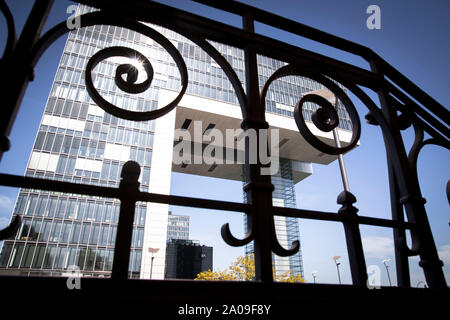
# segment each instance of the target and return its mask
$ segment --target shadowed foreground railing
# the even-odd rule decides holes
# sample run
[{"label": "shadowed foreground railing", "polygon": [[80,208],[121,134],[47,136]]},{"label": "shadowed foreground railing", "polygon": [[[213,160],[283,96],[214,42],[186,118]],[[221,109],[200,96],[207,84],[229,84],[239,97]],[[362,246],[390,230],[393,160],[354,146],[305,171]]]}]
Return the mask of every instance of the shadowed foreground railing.
[{"label": "shadowed foreground railing", "polygon": [[[180,72],[182,88],[174,100],[161,109],[143,112],[125,110],[113,105],[102,98],[92,83],[91,71],[101,60],[118,55],[130,57],[136,54],[135,50],[115,47],[102,49],[91,58],[86,67],[86,85],[91,98],[108,113],[127,120],[142,121],[157,119],[174,109],[185,93],[188,82],[187,69],[182,57],[170,41],[143,22],[159,25],[177,32],[201,47],[223,70],[233,86],[241,108],[243,120],[241,126],[244,130],[268,129],[269,125],[265,117],[265,95],[271,83],[284,76],[302,76],[317,81],[333,93],[343,104],[351,119],[353,131],[350,143],[344,147],[326,146],[310,132],[301,114],[304,101],[314,101],[321,107],[313,114],[313,124],[329,132],[338,126],[338,121],[330,126],[331,119],[337,118],[336,111],[313,94],[304,95],[295,108],[295,119],[300,133],[306,141],[318,150],[328,154],[339,155],[352,149],[358,142],[361,132],[360,118],[351,100],[331,79],[341,84],[356,96],[368,109],[365,119],[370,124],[379,126],[385,143],[391,200],[392,220],[358,216],[355,196],[348,191],[344,191],[336,198],[341,207],[337,213],[277,207],[273,207],[271,177],[260,173],[262,163],[245,164],[245,190],[248,204],[141,192],[138,181],[140,169],[136,162],[128,161],[122,169],[122,179],[118,188],[79,184],[28,177],[0,174],[0,184],[4,186],[34,189],[119,199],[121,203],[112,274],[112,279],[91,279],[86,282],[91,291],[89,297],[101,292],[105,294],[112,284],[138,293],[123,293],[120,297],[137,302],[146,299],[157,299],[154,292],[148,293],[143,286],[159,291],[162,301],[191,301],[195,298],[208,298],[202,290],[216,290],[215,303],[234,294],[242,301],[254,301],[252,297],[278,298],[295,304],[296,299],[310,300],[314,306],[344,303],[342,293],[370,306],[370,301],[385,302],[400,294],[407,300],[437,302],[436,297],[448,296],[447,286],[426,213],[417,175],[417,156],[424,145],[433,144],[449,149],[449,111],[428,95],[368,48],[264,11],[233,1],[221,2],[197,1],[242,16],[243,28],[237,28],[151,1],[83,0],[79,2],[101,10],[80,16],[80,27],[108,24],[128,28],[153,39],[169,52]],[[245,213],[248,217],[247,234],[243,239],[235,239],[226,223],[220,231],[225,242],[233,246],[243,246],[254,240],[256,283],[250,284],[172,282],[123,280],[127,277],[135,205],[137,201],[222,210]],[[272,282],[272,253],[282,256],[291,256],[299,250],[299,243],[295,241],[288,250],[280,245],[275,235],[274,216],[279,216],[341,222],[344,227],[352,277],[354,287],[315,285],[285,285]],[[14,20],[4,1],[0,1],[0,7],[7,20],[8,39],[0,66],[6,77],[1,77],[2,102],[1,133],[1,152],[9,150],[9,135],[29,81],[35,79],[32,70],[45,50],[59,37],[70,31],[64,20],[41,36],[41,31],[53,1],[36,1],[19,38],[15,37]],[[429,288],[444,290],[425,293],[416,289],[384,288],[378,293],[367,289],[367,272],[359,228],[360,224],[393,228],[398,287],[410,287],[408,257],[418,255]],[[369,63],[370,71],[254,33],[255,20],[362,57]],[[245,50],[246,91],[228,61],[210,44],[209,39]],[[260,93],[258,81],[256,55],[262,55],[288,63],[270,77]],[[139,86],[130,80],[123,80],[119,71],[115,81],[124,92],[133,93],[145,91],[151,83]],[[400,132],[413,126],[416,140],[408,153],[405,148]],[[1,278],[6,285],[40,283],[44,280],[33,279]],[[368,88],[378,95],[380,108],[362,89]],[[1,236],[12,234],[19,223],[16,218],[11,226]],[[144,67],[150,80],[152,73],[150,62],[144,57]],[[56,288],[61,280],[47,278],[50,288]],[[407,247],[405,230],[411,231],[412,246]],[[81,293],[69,293],[77,302],[82,301]],[[181,297],[179,291],[183,286],[194,293],[184,292]],[[235,292],[240,287],[248,297]],[[424,140],[424,133],[432,137]],[[404,211],[408,220],[404,222]]]}]

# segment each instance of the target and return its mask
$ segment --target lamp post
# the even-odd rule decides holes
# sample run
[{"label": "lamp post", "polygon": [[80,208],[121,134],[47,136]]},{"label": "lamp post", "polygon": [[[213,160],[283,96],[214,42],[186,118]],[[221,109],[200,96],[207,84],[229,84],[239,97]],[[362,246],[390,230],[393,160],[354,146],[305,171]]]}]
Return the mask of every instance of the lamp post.
[{"label": "lamp post", "polygon": [[337,271],[338,276],[339,284],[343,284],[341,282],[341,280],[339,267],[340,263],[336,261],[342,257],[340,256],[334,256],[333,259],[336,265]]},{"label": "lamp post", "polygon": [[382,261],[386,269],[387,274],[390,286],[392,286],[391,280],[389,272],[389,267],[387,263],[388,262],[392,260],[390,258],[386,258],[388,259],[385,259]]},{"label": "lamp post", "polygon": [[152,277],[152,273],[154,257],[154,254],[158,252],[159,250],[159,248],[153,248],[149,247],[148,250],[151,254],[151,263],[150,276],[150,280]]},{"label": "lamp post", "polygon": [[317,271],[313,271],[312,274],[313,278],[313,282],[316,283]]},{"label": "lamp post", "polygon": [[[335,108],[337,112],[338,108],[338,101],[334,94],[330,91],[326,89],[317,90],[307,93],[310,94],[315,94],[320,96],[324,98],[330,102]],[[343,155],[339,153],[338,159],[340,170],[341,175],[344,188],[345,191],[350,192],[350,189],[345,165]],[[332,131],[335,144],[337,148],[341,148],[341,144],[339,138],[338,129],[334,128]]]},{"label": "lamp post", "polygon": [[418,289],[421,283],[422,285],[423,283],[423,288],[428,288],[424,281],[419,281],[416,286]]}]

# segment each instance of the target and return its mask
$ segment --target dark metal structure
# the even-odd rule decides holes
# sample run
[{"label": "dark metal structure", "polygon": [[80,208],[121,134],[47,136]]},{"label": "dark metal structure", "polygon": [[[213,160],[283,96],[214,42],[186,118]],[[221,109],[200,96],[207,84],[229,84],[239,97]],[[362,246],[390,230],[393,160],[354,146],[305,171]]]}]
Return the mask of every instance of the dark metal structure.
[{"label": "dark metal structure", "polygon": [[[138,93],[146,90],[151,84],[153,70],[149,61],[141,54],[131,49],[119,47],[104,48],[90,58],[86,70],[86,85],[91,98],[104,110],[118,117],[136,121],[155,119],[163,116],[177,106],[187,88],[187,69],[182,57],[170,41],[142,22],[157,24],[181,34],[205,50],[221,67],[230,81],[239,100],[243,119],[241,126],[244,130],[268,128],[265,116],[265,94],[273,80],[289,75],[308,77],[324,85],[344,104],[352,122],[353,133],[350,144],[340,148],[324,144],[313,135],[305,124],[301,111],[304,102],[311,101],[320,106],[313,117],[314,124],[323,131],[332,131],[340,122],[334,107],[321,97],[313,94],[305,95],[295,107],[295,118],[300,134],[314,147],[324,153],[336,155],[349,151],[357,144],[361,131],[360,118],[351,100],[334,81],[340,83],[361,100],[368,110],[365,118],[368,123],[379,127],[386,148],[392,211],[392,220],[358,216],[355,196],[346,190],[337,196],[337,202],[342,205],[338,212],[323,212],[273,206],[271,177],[260,173],[261,163],[245,165],[245,182],[244,190],[247,194],[248,204],[140,192],[138,180],[140,169],[137,163],[129,162],[122,168],[122,181],[119,188],[112,188],[17,176],[4,173],[0,174],[0,185],[36,189],[120,199],[121,204],[112,275],[112,279],[94,280],[86,286],[103,285],[106,293],[109,280],[126,288],[138,286],[130,299],[135,298],[145,284],[126,284],[127,271],[135,205],[137,201],[155,202],[175,205],[243,212],[248,216],[248,232],[243,239],[238,239],[231,234],[228,224],[223,225],[221,232],[224,241],[231,246],[243,246],[254,240],[256,279],[264,284],[242,284],[245,292],[262,289],[267,293],[289,295],[302,286],[310,288],[311,297],[323,296],[323,302],[327,303],[331,295],[339,295],[339,287],[318,285],[287,285],[284,292],[273,282],[272,267],[272,252],[282,256],[293,255],[298,249],[299,243],[295,241],[289,249],[282,248],[275,235],[274,216],[280,216],[341,222],[344,227],[354,289],[342,289],[348,294],[358,295],[366,291],[367,275],[359,228],[360,224],[393,228],[398,287],[410,287],[408,257],[418,255],[429,287],[438,290],[433,292],[448,295],[447,286],[426,213],[418,179],[416,165],[419,152],[428,143],[450,149],[450,112],[371,50],[363,46],[259,9],[233,1],[196,1],[242,16],[243,28],[236,28],[152,1],[80,0],[75,1],[95,7],[101,11],[81,15],[81,27],[106,24],[128,28],[153,39],[166,49],[173,58],[181,75],[182,89],[173,101],[161,109],[145,112],[128,111],[107,102],[101,97],[92,84],[91,71],[101,60],[118,55],[139,55],[144,62],[147,80],[136,85],[137,70],[129,65],[120,66],[116,71],[115,83],[125,92]],[[10,143],[8,137],[29,82],[34,80],[33,69],[43,53],[57,38],[70,31],[64,20],[41,36],[42,29],[52,5],[53,0],[36,0],[21,34],[17,39],[13,18],[6,4],[1,0],[0,8],[7,21],[8,36],[0,67],[4,76],[0,78],[2,94],[2,115],[0,119],[0,147],[2,153],[8,151]],[[260,22],[362,57],[370,64],[370,71],[255,33],[254,22]],[[244,50],[246,86],[245,90],[229,63],[207,40],[221,42]],[[270,77],[260,93],[258,81],[257,55],[264,55],[288,63]],[[223,289],[222,294],[232,291],[238,284],[221,284],[189,283],[191,290],[210,286]],[[400,132],[412,126],[415,132],[415,140],[411,149],[407,152]],[[386,288],[388,297],[396,297],[396,292],[419,299],[424,297],[411,292],[418,289]],[[167,298],[161,282],[143,281],[151,288],[161,291],[161,299]],[[1,237],[6,238],[20,222],[15,218],[11,226],[0,233]],[[28,279],[0,279],[5,285],[24,284]],[[379,96],[378,106],[361,88],[370,89]],[[412,245],[408,247],[406,241],[406,230],[411,231]],[[48,280],[49,285],[54,287],[59,280]],[[359,299],[370,298],[365,292]],[[424,140],[425,132],[431,137]]]}]

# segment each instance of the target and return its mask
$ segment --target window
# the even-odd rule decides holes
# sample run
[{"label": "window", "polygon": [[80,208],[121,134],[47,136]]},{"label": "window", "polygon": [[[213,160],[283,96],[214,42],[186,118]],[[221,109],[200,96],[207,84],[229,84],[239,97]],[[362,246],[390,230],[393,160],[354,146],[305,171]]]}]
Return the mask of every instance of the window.
[{"label": "window", "polygon": [[76,257],[77,262],[76,263],[81,270],[83,270],[87,252],[86,248],[79,248],[77,254],[77,259]]},{"label": "window", "polygon": [[31,225],[31,219],[24,219],[24,220],[21,226],[20,230],[17,235],[17,239],[23,241],[28,240],[28,235]]},{"label": "window", "polygon": [[46,249],[45,245],[38,245],[35,252],[34,260],[32,264],[32,268],[41,268],[43,260],[44,260],[45,249]]},{"label": "window", "polygon": [[51,196],[48,202],[48,207],[46,212],[46,216],[52,217],[54,216],[56,212],[57,202],[57,198]]},{"label": "window", "polygon": [[87,204],[85,218],[87,220],[93,220],[94,214],[95,203],[91,201],[88,201]]},{"label": "window", "polygon": [[34,148],[35,150],[39,150],[43,148],[42,147],[44,142],[45,135],[45,132],[39,131],[37,136]]},{"label": "window", "polygon": [[93,270],[95,259],[96,251],[92,249],[88,249],[87,254],[85,268],[85,270]]},{"label": "window", "polygon": [[58,221],[57,223],[56,220],[53,224],[53,226],[50,235],[49,241],[56,242],[60,241],[59,240],[59,239],[61,228],[62,223]]},{"label": "window", "polygon": [[114,208],[112,218],[112,222],[114,223],[118,223],[120,209],[120,205],[116,203],[115,205],[114,203]]},{"label": "window", "polygon": [[114,246],[115,244],[116,235],[117,231],[117,227],[115,226],[111,226],[108,238],[108,246]]},{"label": "window", "polygon": [[102,169],[100,177],[102,179],[108,179],[108,175],[110,166],[110,163],[106,162],[105,161],[102,165]]},{"label": "window", "polygon": [[19,244],[15,243],[17,244],[14,247],[13,252],[11,256],[11,259],[9,267],[18,267],[23,252],[24,246],[23,244]]},{"label": "window", "polygon": [[109,179],[112,180],[116,180],[117,178],[119,166],[118,163],[112,163],[111,166],[109,175]]},{"label": "window", "polygon": [[70,150],[69,154],[70,153],[72,155],[77,155],[79,147],[80,147],[80,143],[81,139],[79,138],[73,138],[72,144]]},{"label": "window", "polygon": [[47,197],[43,196],[41,196],[38,201],[36,211],[36,215],[38,216],[42,216],[44,215],[46,211],[45,212],[47,201]]},{"label": "window", "polygon": [[82,139],[79,150],[79,155],[81,156],[85,156],[87,155],[87,151],[89,142],[90,141],[86,139]]},{"label": "window", "polygon": [[65,173],[71,175],[74,173],[76,158],[74,157],[69,157],[68,159],[66,168]]},{"label": "window", "polygon": [[150,171],[150,169],[149,168],[145,168],[143,169],[142,178],[142,184],[145,185],[149,185]]},{"label": "window", "polygon": [[102,158],[104,154],[105,146],[105,142],[99,142],[97,147],[96,158]]},{"label": "window", "polygon": [[54,259],[56,254],[56,246],[54,245],[49,245],[47,249],[47,250],[44,263],[43,268],[52,268]]},{"label": "window", "polygon": [[41,231],[38,237],[38,241],[48,241],[49,233],[50,235],[51,223],[53,223],[49,220],[44,220],[42,224]]},{"label": "window", "polygon": [[70,222],[64,222],[62,226],[61,234],[60,238],[60,242],[67,243],[69,239],[69,236],[72,225]]},{"label": "window", "polygon": [[69,199],[67,209],[65,214],[65,218],[75,218],[77,217],[77,213],[78,205],[76,201],[76,199]]},{"label": "window", "polygon": [[67,247],[58,247],[57,252],[55,259],[55,263],[54,268],[57,269],[64,269],[67,267],[64,263],[65,259],[66,261],[66,256],[68,252]]},{"label": "window", "polygon": [[89,239],[89,235],[91,226],[89,223],[83,223],[82,226],[80,239],[80,243],[83,244],[87,244]]},{"label": "window", "polygon": [[101,203],[99,203],[96,205],[95,212],[95,221],[96,221],[100,222],[102,219],[103,207],[105,206]]},{"label": "window", "polygon": [[72,228],[72,233],[70,238],[72,243],[78,243],[79,237],[80,236],[81,224],[76,222],[74,222]]},{"label": "window", "polygon": [[99,244],[101,246],[105,246],[107,245],[108,237],[109,226],[107,225],[101,225],[99,241],[98,245]]},{"label": "window", "polygon": [[37,202],[37,195],[30,195],[27,202],[25,210],[25,214],[27,215],[31,215],[34,213],[36,204]]},{"label": "window", "polygon": [[97,243],[99,232],[99,228],[101,227],[97,224],[93,224],[91,229],[91,233],[89,241],[89,244],[96,245]]},{"label": "window", "polygon": [[52,149],[52,153],[53,152],[59,153],[61,148],[63,139],[63,135],[61,134],[56,134],[53,145]]},{"label": "window", "polygon": [[48,132],[45,138],[44,143],[43,150],[48,151],[50,151],[52,147],[55,135],[54,133],[50,133]]}]

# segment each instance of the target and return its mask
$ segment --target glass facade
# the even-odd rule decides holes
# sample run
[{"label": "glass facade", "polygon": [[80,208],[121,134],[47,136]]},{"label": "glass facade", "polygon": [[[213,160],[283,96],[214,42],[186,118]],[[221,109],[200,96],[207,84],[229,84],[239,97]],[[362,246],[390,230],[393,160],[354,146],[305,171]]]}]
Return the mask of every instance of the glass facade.
[{"label": "glass facade", "polygon": [[170,241],[170,239],[179,239],[188,240],[189,238],[189,225],[190,217],[188,216],[179,215],[175,215],[170,212],[169,213],[168,217],[167,234],[167,240]]},{"label": "glass facade", "polygon": [[[135,159],[141,166],[140,187],[142,191],[149,191],[155,121],[136,122],[120,119],[106,113],[94,104],[87,92],[84,78],[85,66],[90,57],[98,51],[108,46],[122,46],[132,48],[144,54],[151,62],[155,72],[151,87],[143,93],[130,95],[120,90],[114,82],[115,70],[127,58],[110,58],[99,63],[93,71],[94,86],[105,99],[115,105],[128,110],[147,111],[157,108],[159,89],[180,91],[181,83],[177,66],[168,53],[153,40],[131,30],[106,25],[75,29],[69,33],[56,73],[26,171],[27,176],[106,186],[117,186],[120,180],[120,171],[126,161]],[[27,274],[59,275],[71,265],[77,265],[85,275],[108,275],[111,270],[120,202],[113,200],[32,190],[20,189],[13,215],[23,215],[23,222],[17,234],[4,242],[0,258],[0,272],[11,271]],[[187,94],[237,104],[237,99],[231,84],[220,67],[201,49],[185,38],[172,31],[156,26],[151,26],[165,36],[178,48],[186,63],[189,75]],[[266,111],[292,118],[294,106],[303,93],[323,88],[313,81],[299,77],[286,77],[273,82],[267,94]],[[139,203],[136,210],[131,257],[129,269],[131,276],[138,277],[140,272],[147,205]],[[296,206],[293,190],[292,172],[287,168],[272,179],[276,187],[274,197],[282,200],[284,206]],[[235,70],[245,88],[243,50],[222,44],[210,42],[220,51]],[[286,63],[262,56],[258,56],[259,83],[261,87],[274,71]],[[286,228],[289,240],[298,239],[298,225],[295,219],[286,219]],[[340,128],[351,129],[348,114],[339,106]],[[291,269],[302,273],[301,253],[291,258]],[[311,105],[303,110],[305,119],[310,120],[315,106]],[[79,6],[79,13],[91,11],[89,7]]]},{"label": "glass facade", "polygon": [[[277,174],[271,176],[271,181],[274,186],[274,190],[272,194],[274,206],[296,208],[296,200],[291,161],[287,159],[280,158],[280,169]],[[274,221],[277,238],[280,244],[285,248],[289,248],[294,240],[300,240],[300,236],[298,219],[290,217],[281,217],[275,216]],[[289,257],[280,257],[272,254],[275,272],[280,275],[286,272],[290,271],[296,274],[301,274],[302,278],[304,276],[301,246],[300,249],[296,254]],[[250,254],[254,252],[253,242],[250,242],[245,248],[245,253]],[[244,218],[245,227],[247,224],[247,215]],[[246,193],[244,191],[244,201],[247,201]]]}]

